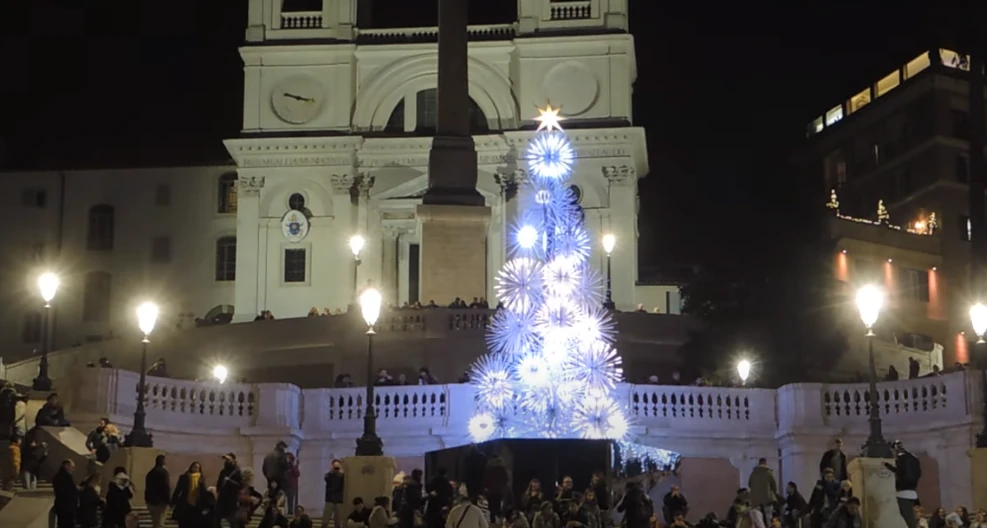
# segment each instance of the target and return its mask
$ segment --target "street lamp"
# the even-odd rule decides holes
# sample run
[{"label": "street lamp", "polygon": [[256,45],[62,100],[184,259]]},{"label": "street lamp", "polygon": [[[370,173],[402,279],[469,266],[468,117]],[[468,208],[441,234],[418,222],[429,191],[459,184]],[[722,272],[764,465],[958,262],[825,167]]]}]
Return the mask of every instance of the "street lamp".
[{"label": "street lamp", "polygon": [[982,430],[976,440],[976,447],[980,448],[987,447],[987,343],[984,339],[984,334],[987,333],[987,306],[978,302],[970,308],[970,316],[973,328],[979,340],[975,343],[975,353],[980,368],[982,389],[983,409],[982,409],[984,421]]},{"label": "street lamp", "polygon": [[225,366],[221,365],[216,365],[213,369],[212,373],[214,378],[221,384],[223,384],[227,378],[228,374],[228,370]]},{"label": "street lamp", "polygon": [[363,435],[357,441],[356,456],[383,456],[382,441],[376,434],[376,422],[374,384],[373,338],[375,334],[374,326],[379,316],[382,302],[381,292],[373,288],[368,288],[361,294],[359,301],[363,317],[368,326],[366,334],[368,338],[367,373],[366,382],[366,409],[364,419],[364,428]]},{"label": "street lamp", "polygon": [[738,362],[737,367],[738,374],[741,379],[743,385],[746,385],[746,382],[749,377],[752,365],[750,361],[745,359]]},{"label": "street lamp", "polygon": [[144,403],[146,391],[146,378],[147,346],[149,342],[149,335],[153,331],[159,312],[158,306],[150,302],[144,302],[137,309],[138,325],[143,334],[140,376],[138,387],[137,408],[134,417],[133,429],[126,440],[126,445],[130,447],[143,447],[148,448],[153,447],[152,436],[146,431],[145,422],[145,412]]},{"label": "street lamp", "polygon": [[603,236],[602,243],[604,249],[606,253],[607,261],[606,298],[604,305],[604,308],[613,310],[615,307],[612,297],[611,266],[611,255],[615,246],[616,240],[613,234],[608,233]]},{"label": "street lamp", "polygon": [[882,424],[879,412],[879,401],[877,389],[877,374],[874,355],[873,344],[874,333],[873,327],[877,320],[884,303],[884,292],[874,285],[865,285],[857,291],[856,302],[861,319],[867,330],[869,358],[869,401],[870,407],[869,418],[870,432],[863,449],[862,456],[870,458],[893,458],[893,454],[882,433]]},{"label": "street lamp", "polygon": [[53,299],[60,284],[58,277],[49,271],[40,276],[37,283],[41,296],[44,301],[44,308],[41,315],[41,358],[39,364],[39,372],[38,377],[33,380],[32,389],[39,391],[50,391],[52,388],[52,382],[48,373],[48,354],[50,346],[49,339],[49,316],[51,307],[50,303]]},{"label": "street lamp", "polygon": [[361,263],[360,254],[364,247],[365,247],[366,241],[361,235],[357,234],[350,237],[349,242],[349,246],[354,257],[353,277],[354,291],[354,298],[357,294],[358,282],[358,268]]}]

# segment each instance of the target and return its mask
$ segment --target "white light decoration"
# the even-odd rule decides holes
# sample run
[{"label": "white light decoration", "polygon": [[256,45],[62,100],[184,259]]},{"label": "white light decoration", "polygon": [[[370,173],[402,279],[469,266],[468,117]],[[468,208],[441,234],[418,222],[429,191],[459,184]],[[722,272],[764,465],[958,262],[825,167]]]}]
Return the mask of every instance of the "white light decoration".
[{"label": "white light decoration", "polygon": [[159,314],[159,309],[157,305],[151,302],[144,302],[138,306],[136,311],[138,319],[139,328],[145,337],[150,335],[155,326],[156,320]]},{"label": "white light decoration", "polygon": [[[637,445],[631,437],[632,424],[623,399],[614,397],[614,390],[623,377],[621,358],[615,347],[616,328],[612,312],[602,307],[605,283],[590,261],[593,243],[583,223],[582,210],[573,201],[568,182],[576,155],[565,135],[549,117],[547,125],[530,140],[527,150],[531,178],[525,184],[518,226],[505,263],[496,277],[496,293],[502,305],[487,328],[488,353],[472,368],[471,382],[476,389],[475,413],[469,427],[474,442],[500,438],[572,438],[611,439],[619,441],[621,461],[632,459],[672,468],[678,455],[657,448]],[[612,252],[614,239],[610,236],[604,238],[604,249]]]},{"label": "white light decoration", "polygon": [[382,296],[380,292],[374,288],[367,288],[360,296],[359,301],[363,318],[369,327],[373,327],[377,321],[380,313],[382,302]]},{"label": "white light decoration", "polygon": [[354,256],[358,258],[361,252],[365,246],[366,240],[360,235],[353,235],[349,240],[349,246],[351,251]]},{"label": "white light decoration", "polygon": [[45,301],[46,305],[53,299],[60,284],[59,278],[54,273],[46,272],[41,275],[38,280],[38,287],[40,291],[42,299]]},{"label": "white light decoration", "polygon": [[214,378],[221,384],[225,383],[228,376],[228,370],[225,366],[221,365],[216,365],[213,369],[212,373]]},{"label": "white light decoration", "polygon": [[557,180],[567,178],[571,172],[575,157],[574,151],[565,134],[561,132],[548,132],[550,133],[536,135],[529,144],[527,155],[528,167],[533,174],[539,177]]},{"label": "white light decoration", "polygon": [[984,343],[984,335],[987,330],[987,306],[978,302],[971,307],[969,313],[974,331],[978,338],[978,343]]},{"label": "white light decoration", "polygon": [[610,256],[615,246],[616,240],[615,235],[608,233],[603,236],[602,241],[603,247],[607,255]]},{"label": "white light decoration", "polygon": [[867,336],[874,336],[873,327],[877,320],[884,303],[884,294],[882,290],[873,285],[866,285],[858,290],[856,297],[856,302],[860,315],[862,321],[868,331]]},{"label": "white light decoration", "polygon": [[738,362],[737,367],[738,374],[744,384],[749,377],[751,371],[752,365],[750,361],[745,359]]},{"label": "white light decoration", "polygon": [[523,249],[530,249],[534,247],[538,240],[539,236],[538,231],[532,226],[527,225],[519,228],[517,235],[517,244]]},{"label": "white light decoration", "polygon": [[560,122],[566,119],[559,115],[561,107],[554,108],[549,103],[545,109],[538,109],[540,115],[533,120],[540,122],[537,131],[540,131],[552,132],[554,130],[563,131]]}]

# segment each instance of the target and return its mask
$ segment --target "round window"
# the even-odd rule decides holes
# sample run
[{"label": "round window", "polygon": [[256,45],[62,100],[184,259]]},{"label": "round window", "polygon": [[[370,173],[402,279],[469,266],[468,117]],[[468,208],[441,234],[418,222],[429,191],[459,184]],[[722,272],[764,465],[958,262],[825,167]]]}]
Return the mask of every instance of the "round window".
[{"label": "round window", "polygon": [[289,197],[288,204],[290,209],[295,210],[302,211],[305,207],[305,199],[303,195],[299,193],[294,193]]}]

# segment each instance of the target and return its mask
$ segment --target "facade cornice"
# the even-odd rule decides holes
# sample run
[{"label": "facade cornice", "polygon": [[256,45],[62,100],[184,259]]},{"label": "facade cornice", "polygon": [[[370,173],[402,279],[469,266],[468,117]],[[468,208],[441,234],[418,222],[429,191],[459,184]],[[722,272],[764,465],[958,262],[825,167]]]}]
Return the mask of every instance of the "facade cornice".
[{"label": "facade cornice", "polygon": [[[381,169],[390,167],[427,168],[432,141],[432,137],[396,138],[364,138],[360,136],[340,136],[332,137],[243,138],[226,140],[224,143],[239,168],[330,166],[349,166],[364,169]],[[637,127],[623,127],[600,129],[574,129],[566,131],[579,160],[597,160],[606,166],[629,166],[638,179],[647,174],[648,166],[644,129]],[[519,155],[536,131],[509,131],[499,134],[473,136],[479,165],[486,167],[517,164]]]}]

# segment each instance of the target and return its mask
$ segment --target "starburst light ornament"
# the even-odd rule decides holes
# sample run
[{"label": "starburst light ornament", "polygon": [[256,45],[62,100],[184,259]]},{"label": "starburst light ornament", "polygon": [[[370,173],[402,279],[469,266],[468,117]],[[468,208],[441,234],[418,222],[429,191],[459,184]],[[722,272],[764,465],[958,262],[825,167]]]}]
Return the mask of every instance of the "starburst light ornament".
[{"label": "starburst light ornament", "polygon": [[550,132],[554,130],[563,131],[560,122],[566,119],[558,114],[560,113],[562,107],[553,108],[550,102],[544,109],[538,109],[539,115],[533,119],[540,123],[536,131],[540,132],[543,130]]}]

